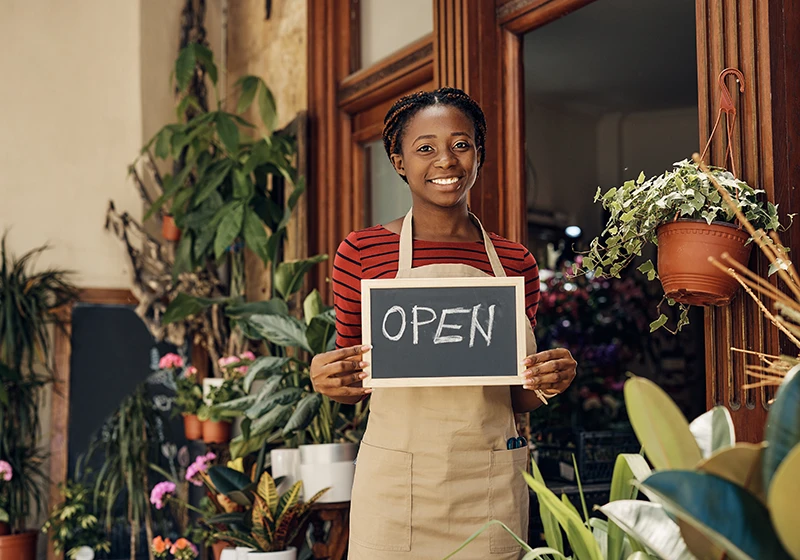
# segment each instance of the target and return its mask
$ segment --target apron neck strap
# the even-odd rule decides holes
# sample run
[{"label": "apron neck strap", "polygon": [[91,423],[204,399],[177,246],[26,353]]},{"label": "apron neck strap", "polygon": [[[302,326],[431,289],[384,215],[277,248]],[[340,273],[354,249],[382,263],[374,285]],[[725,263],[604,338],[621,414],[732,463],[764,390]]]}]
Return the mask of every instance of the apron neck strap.
[{"label": "apron neck strap", "polygon": [[[403,221],[400,235],[399,250],[398,271],[405,271],[412,269],[413,257],[413,235],[412,231],[413,209],[408,212]],[[495,247],[487,233],[478,219],[474,214],[470,213],[470,217],[481,230],[482,235],[486,252],[495,277],[506,277],[505,271],[497,254]]]}]

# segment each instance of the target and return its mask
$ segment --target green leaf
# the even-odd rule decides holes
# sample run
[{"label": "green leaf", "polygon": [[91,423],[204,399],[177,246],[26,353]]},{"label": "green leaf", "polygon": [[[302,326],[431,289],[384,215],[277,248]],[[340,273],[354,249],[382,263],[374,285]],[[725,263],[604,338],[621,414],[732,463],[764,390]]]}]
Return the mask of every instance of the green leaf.
[{"label": "green leaf", "polygon": [[241,85],[241,90],[239,99],[237,104],[236,113],[241,114],[246,111],[251,104],[254,98],[258,88],[259,82],[258,78],[254,76],[243,76],[237,83]]},{"label": "green leaf", "polygon": [[212,407],[216,412],[228,411],[243,412],[253,405],[257,397],[256,395],[246,395],[246,396],[237,398],[232,400],[217,404]]},{"label": "green leaf", "polygon": [[769,512],[761,502],[751,494],[733,483],[712,475],[690,471],[675,470],[654,473],[644,482],[643,487],[657,497],[667,511],[696,529],[725,551],[731,560],[750,560],[754,559],[791,560],[789,556],[780,543],[770,520]]},{"label": "green leaf", "polygon": [[243,380],[243,388],[245,392],[249,392],[253,382],[260,374],[271,375],[280,371],[291,360],[286,357],[263,356],[258,358],[250,365],[246,374]]},{"label": "green leaf", "polygon": [[308,343],[314,355],[329,351],[334,349],[335,345],[336,327],[335,323],[334,310],[331,309],[312,318],[307,330],[307,337]]},{"label": "green leaf", "polygon": [[233,192],[234,198],[248,200],[254,195],[254,186],[250,178],[239,169],[234,169],[233,174]]},{"label": "green leaf", "polygon": [[273,131],[275,127],[275,123],[277,115],[276,104],[272,93],[266,85],[262,83],[262,87],[259,89],[258,98],[258,102],[261,119],[268,131]]},{"label": "green leaf", "polygon": [[626,381],[624,388],[625,403],[631,424],[639,441],[642,445],[648,458],[657,470],[672,469],[693,469],[702,458],[701,452],[691,432],[684,416],[669,396],[653,382],[641,377],[634,377]]},{"label": "green leaf", "polygon": [[208,76],[216,87],[218,80],[218,70],[216,65],[213,61],[213,54],[211,50],[203,45],[198,43],[199,44],[195,44],[195,51],[197,60],[200,61]]},{"label": "green leaf", "polygon": [[242,525],[244,522],[245,512],[235,512],[231,513],[224,513],[212,516],[204,521],[211,525],[221,524],[226,525],[237,524]]},{"label": "green leaf", "polygon": [[547,547],[540,547],[535,549],[531,549],[524,540],[517,535],[507,526],[499,520],[490,520],[480,528],[455,550],[446,556],[443,560],[448,560],[456,555],[470,544],[484,532],[494,525],[499,526],[515,539],[523,550],[527,551],[522,560],[536,560],[548,556],[552,556],[559,560],[569,560],[558,551]]},{"label": "green leaf", "polygon": [[306,333],[307,328],[305,324],[292,316],[270,315],[252,315],[246,321],[257,332],[264,338],[269,341],[280,346],[287,347],[294,347],[309,351],[311,351],[307,342]]},{"label": "green leaf", "polygon": [[170,156],[170,142],[172,135],[172,131],[165,127],[158,133],[155,151],[157,158],[166,159]]},{"label": "green leaf", "polygon": [[248,418],[256,419],[269,412],[279,405],[293,405],[300,400],[304,392],[303,389],[295,387],[287,387],[267,396],[266,398],[260,399],[252,406],[245,413]]},{"label": "green leaf", "polygon": [[769,489],[771,480],[780,464],[793,448],[800,443],[800,375],[796,372],[800,371],[800,365],[796,365],[788,372],[779,388],[774,402],[768,415],[765,431],[765,440],[768,444],[763,454],[762,464],[764,488]]},{"label": "green leaf", "polygon": [[291,261],[285,261],[279,264],[275,273],[275,287],[284,299],[287,299],[302,288],[305,276],[315,265],[328,259],[328,255],[322,254],[308,259]]},{"label": "green leaf", "polygon": [[262,262],[266,265],[268,261],[267,244],[268,246],[268,237],[262,221],[251,207],[247,206],[245,210],[243,234],[246,245],[260,258]]},{"label": "green leaf", "polygon": [[657,320],[650,323],[649,327],[651,333],[662,327],[667,323],[668,319],[666,315],[662,313]]},{"label": "green leaf", "polygon": [[233,120],[226,114],[222,112],[219,112],[216,117],[217,131],[220,138],[226,149],[232,154],[237,152],[239,144],[239,129]]},{"label": "green leaf", "polygon": [[[635,499],[638,493],[636,487],[632,484],[632,480],[642,481],[648,477],[652,472],[644,457],[638,454],[619,454],[616,459],[615,466],[613,472],[609,498],[610,502]],[[608,559],[618,559],[622,554],[624,542],[624,536],[622,530],[614,523],[609,523],[608,530]]]},{"label": "green leaf", "polygon": [[800,558],[800,516],[800,511],[797,507],[797,498],[800,494],[800,444],[789,453],[780,465],[775,473],[769,490],[767,502],[775,529],[782,543],[794,558]]},{"label": "green leaf", "polygon": [[225,299],[215,299],[203,298],[189,295],[180,291],[167,308],[162,318],[162,324],[168,324],[185,319],[203,312],[215,303],[222,303]]},{"label": "green leaf", "polygon": [[265,433],[254,435],[252,425],[251,427],[251,433],[249,438],[247,440],[240,435],[231,440],[229,447],[232,459],[243,457],[260,450],[271,434]]},{"label": "green leaf", "polygon": [[231,305],[226,308],[226,314],[230,317],[247,317],[251,315],[287,315],[289,312],[287,304],[284,300],[276,298],[274,299],[252,302],[236,305]]},{"label": "green leaf", "polygon": [[243,220],[244,206],[240,203],[232,206],[229,212],[225,214],[221,221],[217,231],[214,243],[214,252],[216,259],[220,259],[241,233]]},{"label": "green leaf", "polygon": [[318,393],[311,393],[302,399],[295,409],[294,412],[284,427],[282,432],[285,437],[288,436],[294,432],[303,430],[310,425],[320,408],[322,401],[322,395]]},{"label": "green leaf", "polygon": [[252,484],[252,481],[243,473],[227,467],[215,465],[210,467],[207,472],[213,484],[217,491],[223,494],[229,494],[235,491],[242,491]]},{"label": "green leaf", "polygon": [[698,417],[690,425],[690,429],[701,451],[703,458],[707,458],[720,449],[736,445],[734,427],[730,413],[724,406],[717,406]]},{"label": "green leaf", "polygon": [[321,293],[315,288],[305,299],[303,304],[304,316],[307,325],[310,323],[312,319],[329,308],[322,301]]},{"label": "green leaf", "polygon": [[200,178],[197,187],[197,193],[194,200],[194,205],[198,206],[211,196],[223,182],[233,166],[233,161],[229,159],[225,159],[212,165],[204,176]]},{"label": "green leaf", "polygon": [[194,74],[196,65],[196,54],[195,49],[196,45],[192,43],[183,48],[176,59],[175,72],[176,80],[178,85],[179,91],[183,92],[187,87]]},{"label": "green leaf", "polygon": [[273,430],[277,426],[283,425],[292,413],[292,407],[287,405],[277,405],[268,412],[257,419],[253,423],[251,427],[251,438]]},{"label": "green leaf", "polygon": [[246,412],[247,417],[255,418],[261,416],[264,408],[261,403],[276,391],[283,381],[284,376],[280,374],[274,374],[259,391],[251,407]]},{"label": "green leaf", "polygon": [[186,272],[192,272],[193,266],[192,253],[193,241],[193,237],[190,232],[186,231],[182,234],[175,251],[175,258],[173,266],[173,279],[177,279],[180,274]]},{"label": "green leaf", "polygon": [[[601,507],[600,511],[606,515],[615,525],[622,527],[624,531],[646,546],[661,557],[677,560],[694,560],[695,556],[689,551],[683,539],[679,526],[668,515],[660,504],[630,499],[613,501]],[[613,551],[609,548],[608,560],[621,558],[621,540],[619,551]]]}]

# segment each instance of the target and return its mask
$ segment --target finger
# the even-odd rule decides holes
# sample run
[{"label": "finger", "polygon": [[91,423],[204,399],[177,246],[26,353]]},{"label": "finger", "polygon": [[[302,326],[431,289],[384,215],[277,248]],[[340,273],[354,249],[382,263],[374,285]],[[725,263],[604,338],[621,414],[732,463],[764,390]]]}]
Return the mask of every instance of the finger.
[{"label": "finger", "polygon": [[322,365],[326,365],[341,361],[355,356],[359,356],[373,348],[369,345],[357,345],[336,350],[322,354],[321,355]]},{"label": "finger", "polygon": [[343,375],[348,375],[354,372],[360,371],[369,364],[367,362],[355,360],[345,360],[331,364],[322,369],[327,373],[326,377],[339,377]]},{"label": "finger", "polygon": [[522,375],[527,375],[529,374],[534,377],[558,371],[568,370],[574,367],[574,361],[569,357],[546,362],[542,364],[533,366],[527,369]]},{"label": "finger", "polygon": [[329,397],[354,396],[360,396],[372,393],[372,388],[354,387],[347,387],[337,387],[331,388],[323,387],[319,392]]},{"label": "finger", "polygon": [[352,386],[356,384],[360,384],[368,375],[367,373],[360,371],[359,372],[353,373],[330,378],[330,385],[334,387],[339,387]]},{"label": "finger", "polygon": [[522,362],[523,365],[530,366],[537,364],[542,363],[571,355],[567,349],[561,348],[552,349],[527,356]]},{"label": "finger", "polygon": [[528,383],[532,388],[536,389],[557,387],[569,377],[566,374],[561,372],[555,372],[533,378],[528,381]]}]

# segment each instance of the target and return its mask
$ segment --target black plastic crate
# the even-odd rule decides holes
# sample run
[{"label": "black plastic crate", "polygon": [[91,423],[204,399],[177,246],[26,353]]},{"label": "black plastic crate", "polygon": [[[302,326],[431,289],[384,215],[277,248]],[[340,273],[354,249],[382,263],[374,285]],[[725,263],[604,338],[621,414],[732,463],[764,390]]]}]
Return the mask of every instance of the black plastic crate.
[{"label": "black plastic crate", "polygon": [[537,463],[545,479],[560,479],[572,482],[576,480],[572,458],[574,454],[580,477],[582,483],[607,482],[611,480],[617,455],[621,453],[639,453],[640,445],[633,431],[577,431],[579,432],[549,433],[549,442],[536,442],[538,457]]}]

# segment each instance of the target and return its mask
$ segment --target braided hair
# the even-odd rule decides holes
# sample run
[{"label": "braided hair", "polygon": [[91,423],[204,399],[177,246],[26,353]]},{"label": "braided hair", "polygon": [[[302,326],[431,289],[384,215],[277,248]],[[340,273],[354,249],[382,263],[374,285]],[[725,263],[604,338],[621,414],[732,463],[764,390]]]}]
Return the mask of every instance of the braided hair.
[{"label": "braided hair", "polygon": [[[485,157],[485,147],[486,123],[484,113],[478,104],[462,90],[456,88],[446,87],[430,92],[422,91],[402,97],[390,108],[384,119],[383,141],[385,150],[390,159],[392,154],[401,154],[403,134],[407,125],[415,114],[424,108],[439,104],[455,107],[460,110],[473,121],[475,129],[475,138],[479,168],[483,164]],[[406,176],[400,176],[407,182]]]}]

